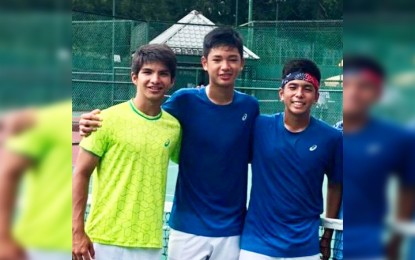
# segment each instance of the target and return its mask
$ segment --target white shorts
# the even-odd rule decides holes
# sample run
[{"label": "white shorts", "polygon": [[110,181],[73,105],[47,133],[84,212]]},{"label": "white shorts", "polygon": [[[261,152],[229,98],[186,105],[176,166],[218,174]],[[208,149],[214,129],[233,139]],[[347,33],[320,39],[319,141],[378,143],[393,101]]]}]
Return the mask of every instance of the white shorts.
[{"label": "white shorts", "polygon": [[154,260],[160,260],[162,255],[162,249],[144,248],[134,248],[117,246],[111,245],[107,245],[96,243],[94,243],[95,256],[94,260]]},{"label": "white shorts", "polygon": [[319,254],[315,255],[302,257],[286,258],[273,257],[245,250],[241,250],[239,260],[320,260],[320,256]]},{"label": "white shorts", "polygon": [[44,250],[32,249],[28,249],[27,252],[28,260],[71,260],[72,258],[72,252],[66,252],[54,251]]},{"label": "white shorts", "polygon": [[240,240],[240,236],[220,237],[207,237],[190,234],[171,229],[170,232],[168,248],[168,259],[171,260],[224,260],[222,259],[231,260],[238,260],[240,248],[239,246]]}]

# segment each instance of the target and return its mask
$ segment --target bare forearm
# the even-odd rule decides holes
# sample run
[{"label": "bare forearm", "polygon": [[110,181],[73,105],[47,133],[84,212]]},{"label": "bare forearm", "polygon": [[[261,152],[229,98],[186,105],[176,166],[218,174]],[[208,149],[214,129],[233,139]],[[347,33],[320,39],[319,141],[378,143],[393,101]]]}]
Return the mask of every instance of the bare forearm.
[{"label": "bare forearm", "polygon": [[0,238],[10,237],[11,235],[12,216],[15,207],[15,203],[17,195],[17,189],[19,181],[19,176],[14,176],[1,170],[0,171],[0,192],[1,190],[0,199]]},{"label": "bare forearm", "polygon": [[88,196],[88,188],[90,176],[83,174],[79,172],[75,172],[73,176],[72,202],[73,212],[72,214],[73,222],[72,224],[74,232],[84,232],[84,217]]},{"label": "bare forearm", "polygon": [[80,233],[84,233],[84,217],[88,196],[88,188],[91,175],[98,163],[100,159],[91,153],[84,150],[80,148],[72,180],[72,226],[73,234]]},{"label": "bare forearm", "polygon": [[17,195],[18,186],[24,172],[31,164],[33,162],[27,158],[10,151],[4,149],[0,162],[0,238],[11,237],[11,232],[12,218],[15,207],[15,203]]},{"label": "bare forearm", "polygon": [[411,220],[414,215],[415,211],[415,187],[401,187],[399,193],[398,207],[397,220],[405,222]]},{"label": "bare forearm", "polygon": [[327,200],[326,211],[326,217],[331,218],[338,218],[342,197],[342,185],[340,184],[328,184]]},{"label": "bare forearm", "polygon": [[[338,218],[338,216],[341,204],[342,196],[342,185],[340,184],[328,184],[327,200],[326,209],[326,217],[329,218]],[[325,235],[332,236],[333,230],[329,229],[326,229]]]}]

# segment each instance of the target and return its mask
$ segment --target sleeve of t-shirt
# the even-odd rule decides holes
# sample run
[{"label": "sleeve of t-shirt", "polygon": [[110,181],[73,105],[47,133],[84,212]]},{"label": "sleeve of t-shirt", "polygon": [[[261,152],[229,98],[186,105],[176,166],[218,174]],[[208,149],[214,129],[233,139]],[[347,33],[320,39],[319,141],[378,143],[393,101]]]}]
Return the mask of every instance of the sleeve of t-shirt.
[{"label": "sleeve of t-shirt", "polygon": [[175,146],[171,155],[171,160],[177,164],[179,163],[180,156],[181,144],[182,136],[182,132],[180,132],[180,135],[178,140]]},{"label": "sleeve of t-shirt", "polygon": [[257,118],[258,118],[260,114],[259,105],[258,101],[255,98],[254,113],[254,119],[251,128],[250,138],[249,147],[249,162],[252,162],[253,156],[253,147],[254,137],[256,125]]},{"label": "sleeve of t-shirt", "polygon": [[339,134],[336,141],[336,145],[334,149],[334,156],[332,157],[332,161],[329,166],[329,168],[327,172],[328,179],[330,183],[343,183],[343,138],[341,134]]},{"label": "sleeve of t-shirt", "polygon": [[175,117],[175,118],[180,120],[181,111],[180,107],[180,100],[182,95],[180,90],[179,90],[172,94],[172,95],[162,106],[163,109]]},{"label": "sleeve of t-shirt", "polygon": [[97,131],[91,133],[88,137],[84,137],[79,144],[81,148],[99,157],[102,157],[107,149],[108,145],[108,131],[109,133],[108,127],[110,123],[107,117],[106,119],[105,113],[102,113],[101,116],[103,120],[102,122],[102,126],[101,127],[97,129]]},{"label": "sleeve of t-shirt", "polygon": [[34,126],[34,128],[27,130],[22,133],[10,138],[5,144],[5,148],[8,150],[21,155],[27,157],[31,159],[38,159],[43,153],[47,147],[48,143],[48,137],[43,133],[42,128],[38,126]]},{"label": "sleeve of t-shirt", "polygon": [[5,146],[7,150],[34,160],[41,159],[48,150],[56,146],[63,147],[67,147],[71,149],[69,145],[71,133],[69,129],[71,125],[72,113],[72,102],[69,100],[64,101],[40,107],[35,111],[35,124],[22,132],[11,137],[6,141]]}]

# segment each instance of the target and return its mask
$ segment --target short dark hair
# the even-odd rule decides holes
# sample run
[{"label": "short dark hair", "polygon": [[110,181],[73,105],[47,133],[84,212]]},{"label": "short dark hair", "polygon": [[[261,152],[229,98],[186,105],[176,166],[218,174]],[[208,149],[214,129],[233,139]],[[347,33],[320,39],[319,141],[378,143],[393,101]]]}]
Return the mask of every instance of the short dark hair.
[{"label": "short dark hair", "polygon": [[145,63],[159,62],[165,65],[168,69],[170,73],[172,79],[174,79],[176,74],[176,70],[177,62],[176,57],[174,53],[171,48],[164,44],[147,44],[149,45],[144,45],[137,49],[133,56],[131,69],[132,73],[137,74]]},{"label": "short dark hair", "polygon": [[212,48],[224,46],[237,48],[242,60],[243,58],[243,41],[241,35],[235,30],[230,27],[218,27],[209,32],[204,38],[203,47],[203,55],[206,59]]},{"label": "short dark hair", "polygon": [[382,79],[384,79],[386,75],[385,76],[385,71],[381,64],[375,59],[372,57],[365,55],[354,54],[352,55],[345,55],[343,61],[343,70],[346,71],[353,71],[368,70],[374,73]]},{"label": "short dark hair", "polygon": [[302,58],[300,59],[293,59],[286,62],[283,68],[282,72],[282,76],[283,78],[290,73],[297,72],[309,73],[313,76],[320,82],[321,78],[321,74],[320,70],[316,64],[312,61],[308,59],[304,59]]}]

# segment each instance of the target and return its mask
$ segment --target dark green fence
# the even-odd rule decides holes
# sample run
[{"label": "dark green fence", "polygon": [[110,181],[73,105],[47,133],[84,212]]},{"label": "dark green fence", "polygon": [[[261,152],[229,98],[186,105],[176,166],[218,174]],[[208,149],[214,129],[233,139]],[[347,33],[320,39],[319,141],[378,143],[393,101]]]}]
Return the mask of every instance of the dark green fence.
[{"label": "dark green fence", "polygon": [[[314,110],[314,115],[330,123],[340,120],[342,116],[342,96],[341,79],[342,69],[339,65],[343,56],[342,37],[342,21],[310,21],[282,22],[255,22],[237,27],[244,39],[245,46],[258,56],[259,60],[247,60],[245,68],[236,83],[237,89],[258,98],[262,113],[274,113],[282,110],[282,103],[278,101],[277,89],[281,81],[280,77],[283,64],[289,59],[302,57],[314,60],[321,69],[323,78],[322,85],[322,98]],[[140,46],[146,44],[173,25],[172,23],[135,21],[129,20],[114,20],[110,18],[77,13],[74,17],[79,20],[72,21],[72,61],[73,111],[85,111],[97,108],[103,109],[134,97],[135,91],[130,79],[130,65],[132,52]],[[192,56],[186,55],[178,55],[178,67],[176,83],[170,94],[180,88],[196,86],[201,79],[207,83],[207,76],[202,69],[200,63],[200,54]]]}]

